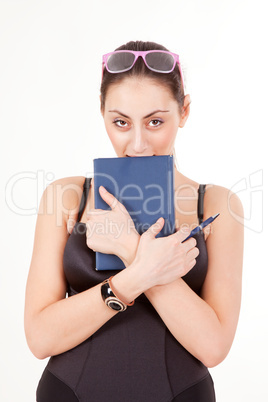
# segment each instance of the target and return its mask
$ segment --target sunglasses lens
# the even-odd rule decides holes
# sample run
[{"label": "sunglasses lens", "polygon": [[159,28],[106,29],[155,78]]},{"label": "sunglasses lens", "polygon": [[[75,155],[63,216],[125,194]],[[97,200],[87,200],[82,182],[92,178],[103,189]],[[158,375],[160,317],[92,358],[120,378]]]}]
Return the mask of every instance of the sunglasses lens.
[{"label": "sunglasses lens", "polygon": [[107,62],[107,66],[109,71],[112,72],[121,72],[128,69],[132,66],[133,63],[135,58],[134,54],[127,52],[122,52],[118,53],[115,53],[109,56]]},{"label": "sunglasses lens", "polygon": [[164,72],[171,71],[174,65],[174,57],[170,54],[162,52],[151,52],[153,53],[148,53],[146,56],[146,61],[148,65],[152,70],[157,71]]}]

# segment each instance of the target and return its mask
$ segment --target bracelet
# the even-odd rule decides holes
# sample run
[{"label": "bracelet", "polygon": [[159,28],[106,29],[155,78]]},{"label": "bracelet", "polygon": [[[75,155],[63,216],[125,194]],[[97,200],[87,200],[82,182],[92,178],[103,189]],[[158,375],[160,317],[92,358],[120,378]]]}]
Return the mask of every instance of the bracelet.
[{"label": "bracelet", "polygon": [[108,307],[114,310],[119,312],[124,311],[126,310],[127,306],[131,306],[134,304],[134,300],[130,303],[126,303],[119,299],[113,291],[111,284],[111,280],[113,276],[108,279],[107,279],[102,283],[101,290],[101,295],[103,300]]},{"label": "bracelet", "polygon": [[117,297],[112,286],[111,279],[115,276],[111,276],[108,280],[110,287],[116,298],[118,299],[123,303],[128,306],[132,306],[134,304],[135,300],[134,300],[130,303],[129,304],[125,302],[124,302],[118,298],[118,295]]}]

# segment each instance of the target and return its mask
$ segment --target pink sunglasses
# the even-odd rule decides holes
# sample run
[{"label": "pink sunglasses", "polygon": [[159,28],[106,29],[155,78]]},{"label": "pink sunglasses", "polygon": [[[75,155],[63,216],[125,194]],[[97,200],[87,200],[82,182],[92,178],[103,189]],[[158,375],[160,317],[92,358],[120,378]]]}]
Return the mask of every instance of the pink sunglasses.
[{"label": "pink sunglasses", "polygon": [[103,65],[102,74],[103,76],[104,65],[109,73],[119,73],[124,72],[129,70],[133,67],[139,56],[141,56],[146,66],[151,70],[155,72],[162,73],[169,73],[173,71],[177,62],[179,68],[183,89],[184,87],[184,81],[180,63],[178,55],[168,51],[160,50],[139,51],[123,50],[119,50],[103,55],[102,61]]}]

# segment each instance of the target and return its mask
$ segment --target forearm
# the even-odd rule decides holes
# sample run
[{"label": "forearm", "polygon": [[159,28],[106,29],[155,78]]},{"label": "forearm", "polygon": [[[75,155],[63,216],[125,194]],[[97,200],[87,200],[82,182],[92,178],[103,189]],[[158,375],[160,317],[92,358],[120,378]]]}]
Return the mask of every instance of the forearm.
[{"label": "forearm", "polygon": [[156,286],[146,291],[145,294],[160,316],[169,330],[182,346],[208,367],[212,367],[218,364],[224,359],[228,352],[230,347],[225,340],[224,328],[220,322],[214,310],[185,283],[180,277],[179,279],[167,285],[161,286]]},{"label": "forearm", "polygon": [[[230,345],[225,329],[213,308],[200,297],[185,283],[183,279],[179,278],[178,279],[166,285],[154,286],[150,288],[145,287],[145,294],[167,327],[173,335],[184,347],[188,351],[208,367],[214,366],[220,363],[225,357],[229,351]],[[126,266],[133,261],[134,252],[128,254],[127,258],[124,262]]]},{"label": "forearm", "polygon": [[[31,320],[31,324],[26,334],[28,343],[31,350],[36,357],[43,359],[50,356],[59,354],[71,349],[81,343],[93,334],[110,319],[118,313],[106,306],[102,299],[100,289],[102,284],[99,284],[94,287],[71,297],[57,301],[36,314]],[[124,294],[128,296],[123,300],[128,303],[137,297],[142,293],[142,288],[139,292],[139,286],[135,274],[135,268],[132,263],[127,269],[118,273],[113,279],[113,284],[120,289],[124,289]]]}]

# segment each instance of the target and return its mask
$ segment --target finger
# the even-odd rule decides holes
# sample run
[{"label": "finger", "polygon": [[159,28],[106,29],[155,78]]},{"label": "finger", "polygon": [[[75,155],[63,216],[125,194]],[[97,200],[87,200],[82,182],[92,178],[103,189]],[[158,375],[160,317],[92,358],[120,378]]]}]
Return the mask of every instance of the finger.
[{"label": "finger", "polygon": [[163,217],[161,217],[152,225],[151,225],[149,229],[145,232],[142,234],[145,234],[153,238],[154,237],[160,232],[164,225],[165,221]]},{"label": "finger", "polygon": [[189,226],[184,226],[182,227],[177,231],[173,234],[169,236],[173,236],[178,240],[176,241],[181,242],[189,236],[191,231],[190,230],[188,227]]},{"label": "finger", "polygon": [[197,243],[196,239],[192,237],[193,238],[190,238],[185,242],[181,245],[185,247],[186,252],[187,252],[192,249],[196,247]]},{"label": "finger", "polygon": [[187,253],[187,257],[188,265],[191,265],[191,269],[196,263],[196,260],[199,254],[199,249],[196,247],[194,248]]},{"label": "finger", "polygon": [[115,197],[102,186],[99,187],[99,192],[103,200],[113,209],[115,209],[117,206],[119,202]]},{"label": "finger", "polygon": [[196,263],[196,259],[193,259],[189,262],[188,267],[188,272],[187,273],[194,267]]},{"label": "finger", "polygon": [[187,256],[189,260],[194,259],[196,259],[198,257],[199,253],[200,252],[198,247],[194,247],[187,252]]}]

